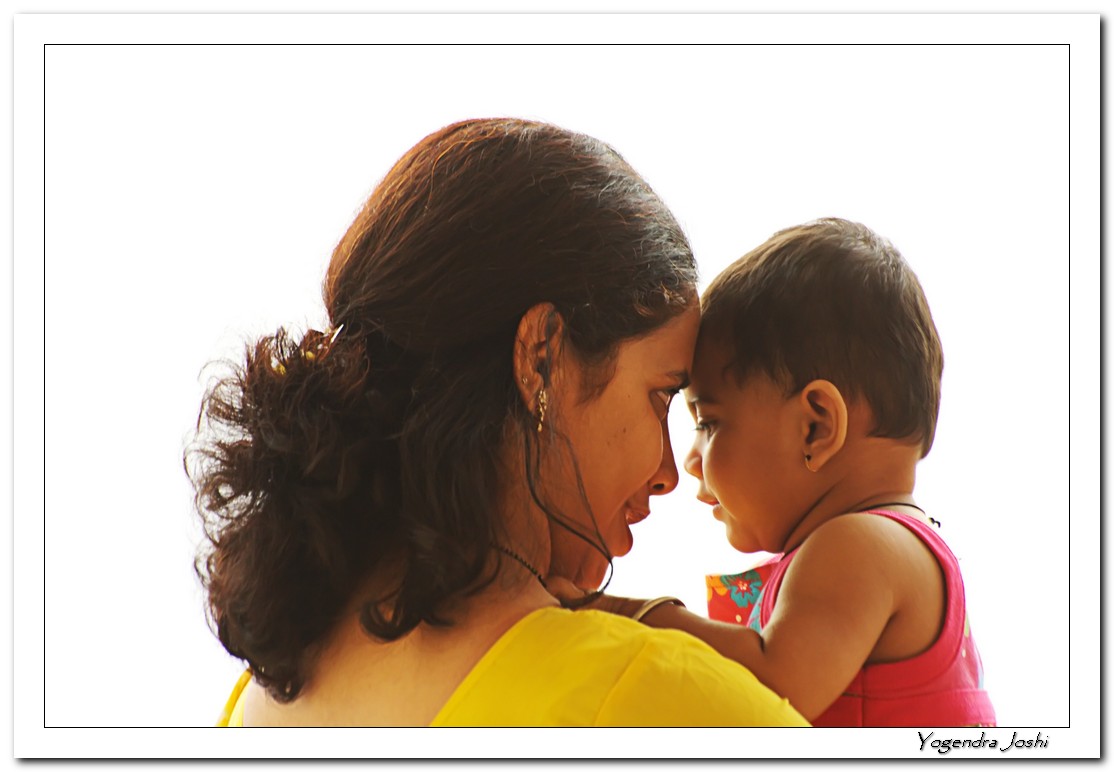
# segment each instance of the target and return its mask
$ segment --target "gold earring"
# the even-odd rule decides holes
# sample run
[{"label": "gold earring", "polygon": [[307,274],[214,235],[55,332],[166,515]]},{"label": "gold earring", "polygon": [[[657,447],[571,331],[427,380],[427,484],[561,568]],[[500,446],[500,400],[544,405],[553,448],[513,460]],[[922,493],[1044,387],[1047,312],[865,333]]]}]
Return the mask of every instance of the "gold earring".
[{"label": "gold earring", "polygon": [[547,394],[544,387],[538,392],[538,413],[537,417],[538,421],[537,426],[537,432],[542,432],[543,428],[545,414],[548,402]]},{"label": "gold earring", "polygon": [[812,458],[811,454],[805,454],[804,459],[805,457],[805,465],[809,472],[815,472],[809,464]]}]

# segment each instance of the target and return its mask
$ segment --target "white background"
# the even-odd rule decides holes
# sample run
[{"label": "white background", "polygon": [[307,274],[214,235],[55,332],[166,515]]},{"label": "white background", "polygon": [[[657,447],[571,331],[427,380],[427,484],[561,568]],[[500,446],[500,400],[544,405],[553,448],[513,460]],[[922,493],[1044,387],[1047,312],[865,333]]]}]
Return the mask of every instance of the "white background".
[{"label": "white background", "polygon": [[[309,46],[49,46],[45,56],[45,195],[25,201],[45,208],[45,254],[16,250],[17,449],[36,424],[19,408],[21,350],[33,370],[37,337],[45,349],[45,456],[45,500],[37,512],[17,510],[16,554],[29,561],[45,537],[45,566],[15,574],[45,583],[45,722],[48,727],[210,725],[240,670],[206,628],[192,558],[199,537],[180,454],[197,415],[206,362],[238,354],[247,335],[324,323],[319,284],[333,246],[370,190],[400,154],[429,131],[466,116],[511,115],[545,120],[597,136],[615,146],[665,199],[690,237],[706,285],[724,266],[780,228],[828,214],[862,221],[893,241],[920,275],[946,351],[943,400],[935,447],[919,469],[917,494],[962,562],[973,626],[1001,726],[1047,728],[1067,726],[1069,625],[1068,588],[1070,522],[1073,578],[1097,584],[1097,421],[1082,425],[1092,444],[1070,458],[1092,472],[1081,486],[1069,481],[1069,365],[1073,391],[1093,403],[1097,369],[1068,354],[1070,312],[1097,322],[1097,179],[1072,201],[1072,216],[1090,216],[1089,242],[1075,238],[1069,262],[1069,48],[1065,45],[978,45],[982,40],[1056,42],[1048,21],[1004,36],[1005,21],[929,17],[896,25],[898,40],[965,41],[967,45]],[[746,569],[755,559],[732,552],[687,478],[635,531],[636,548],[617,563],[611,592],[634,595],[675,594],[698,610],[704,606],[703,574]],[[718,20],[729,41],[768,40],[888,42],[896,28],[789,17],[776,24],[761,16],[740,27]],[[432,40],[515,40],[543,33],[531,17],[494,36],[465,17],[429,19]],[[164,41],[269,39],[220,17],[193,17],[152,37]],[[381,27],[326,17],[319,24],[283,25],[273,39],[285,41],[384,35]],[[548,17],[569,39],[611,41],[617,28],[602,17]],[[670,420],[678,460],[692,437],[691,422],[678,401]],[[1073,323],[1072,344],[1094,359],[1098,335]],[[1097,168],[1097,120],[1089,141],[1072,146]],[[633,39],[687,40],[677,24]],[[43,289],[44,309],[20,305]],[[16,462],[16,486],[35,487]],[[97,29],[91,39],[126,41]]]}]

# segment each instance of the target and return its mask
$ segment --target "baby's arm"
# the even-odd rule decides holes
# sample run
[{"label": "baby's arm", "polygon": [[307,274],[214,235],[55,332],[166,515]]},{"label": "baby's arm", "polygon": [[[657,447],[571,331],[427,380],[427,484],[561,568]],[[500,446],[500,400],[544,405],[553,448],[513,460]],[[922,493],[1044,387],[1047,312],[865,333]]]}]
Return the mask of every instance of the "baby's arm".
[{"label": "baby's arm", "polygon": [[704,640],[724,655],[743,664],[769,687],[786,698],[810,721],[818,717],[842,692],[874,651],[887,625],[901,609],[910,571],[916,576],[924,565],[923,556],[916,553],[918,540],[902,527],[885,519],[867,515],[843,515],[824,524],[808,537],[786,572],[771,619],[761,635],[745,627],[709,620],[672,605],[660,607],[642,618],[647,625],[682,629]]}]

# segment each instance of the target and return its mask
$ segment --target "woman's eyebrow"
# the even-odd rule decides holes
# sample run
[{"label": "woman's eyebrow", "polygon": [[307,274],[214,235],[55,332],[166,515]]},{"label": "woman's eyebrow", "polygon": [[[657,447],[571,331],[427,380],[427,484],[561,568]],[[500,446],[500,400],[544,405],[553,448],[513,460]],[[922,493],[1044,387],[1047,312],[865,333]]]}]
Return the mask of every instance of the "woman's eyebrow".
[{"label": "woman's eyebrow", "polygon": [[674,371],[667,373],[667,376],[678,380],[677,388],[682,389],[687,389],[691,382],[689,374],[687,370],[681,370],[679,371]]}]

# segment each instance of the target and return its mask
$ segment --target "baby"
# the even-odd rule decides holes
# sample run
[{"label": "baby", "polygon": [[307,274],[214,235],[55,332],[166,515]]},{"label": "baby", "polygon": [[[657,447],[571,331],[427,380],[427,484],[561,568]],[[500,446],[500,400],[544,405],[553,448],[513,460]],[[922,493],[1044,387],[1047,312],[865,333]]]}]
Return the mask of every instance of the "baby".
[{"label": "baby", "polygon": [[691,383],[684,393],[698,429],[684,468],[701,482],[698,497],[725,526],[728,540],[739,552],[773,552],[779,556],[757,571],[716,579],[709,592],[712,620],[692,614],[677,604],[649,601],[632,615],[652,626],[685,629],[742,664],[818,726],[994,726],[995,713],[982,684],[982,667],[966,617],[963,582],[956,559],[937,533],[939,524],[913,503],[915,467],[931,448],[939,406],[943,353],[922,288],[896,248],[864,226],[838,219],[825,219],[781,231],[725,270],[706,291]]}]

